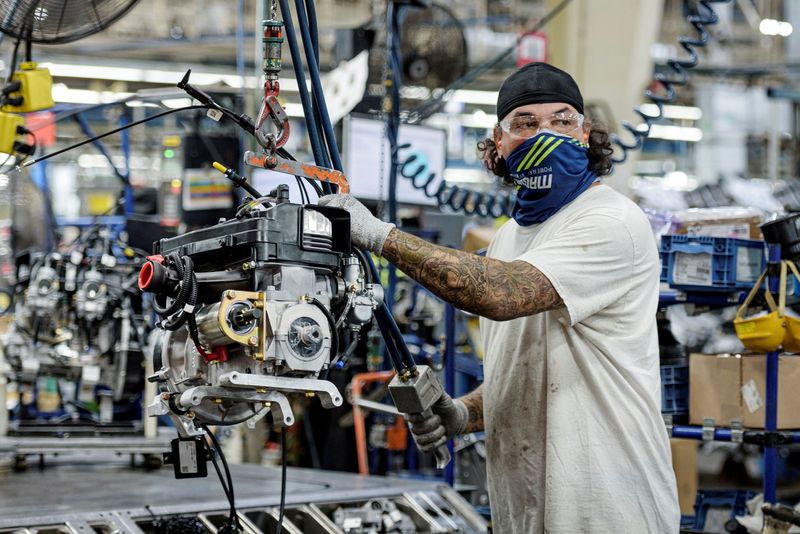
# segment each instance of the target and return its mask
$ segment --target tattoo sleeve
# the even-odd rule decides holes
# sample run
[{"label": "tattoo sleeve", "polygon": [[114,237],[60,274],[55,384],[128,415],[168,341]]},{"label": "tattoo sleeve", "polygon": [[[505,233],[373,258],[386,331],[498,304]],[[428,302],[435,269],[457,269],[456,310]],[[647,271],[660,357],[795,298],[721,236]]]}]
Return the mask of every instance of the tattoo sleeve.
[{"label": "tattoo sleeve", "polygon": [[536,268],[524,261],[506,262],[432,244],[409,234],[393,229],[384,243],[382,255],[400,269],[444,300],[463,310],[497,321],[508,320],[562,307],[563,301],[547,277]]},{"label": "tattoo sleeve", "polygon": [[477,388],[459,399],[466,405],[468,411],[468,422],[464,433],[480,432],[484,430],[483,401],[483,383]]}]

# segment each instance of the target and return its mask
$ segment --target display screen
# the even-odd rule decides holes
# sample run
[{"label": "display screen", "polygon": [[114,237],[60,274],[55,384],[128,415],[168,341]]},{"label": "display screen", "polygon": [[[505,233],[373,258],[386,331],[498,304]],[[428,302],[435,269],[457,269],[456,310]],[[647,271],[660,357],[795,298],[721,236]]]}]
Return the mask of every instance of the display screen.
[{"label": "display screen", "polygon": [[[344,119],[343,162],[345,172],[351,187],[351,193],[357,197],[371,200],[388,199],[390,155],[389,143],[384,133],[384,125],[382,121],[367,117],[350,115]],[[414,170],[423,161],[427,169],[422,172],[427,177],[431,172],[435,174],[434,182],[436,186],[442,180],[446,163],[446,131],[428,126],[401,124],[398,135],[399,145],[410,144],[409,148],[400,149],[399,156],[401,162],[406,161],[413,152],[417,157],[414,163]],[[434,205],[436,201],[413,187],[410,180],[398,174],[397,183],[397,199],[399,203]],[[382,191],[378,188],[381,181],[381,160],[383,160],[383,178]],[[435,190],[433,186],[428,190]]]},{"label": "display screen", "polygon": [[[344,171],[350,185],[351,194],[359,198],[369,200],[388,199],[390,153],[389,144],[384,135],[384,125],[381,121],[364,116],[349,116],[344,119],[343,142],[341,147]],[[424,176],[435,173],[434,185],[428,189],[433,191],[442,179],[446,163],[446,131],[434,127],[403,124],[399,130],[399,145],[410,144],[399,152],[401,162],[405,161],[413,154],[417,156],[409,169],[418,170],[421,164],[425,166]],[[253,169],[250,179],[255,188],[265,194],[282,182],[290,186],[290,201],[300,203],[300,197],[294,178],[290,175],[263,169]],[[435,201],[413,187],[410,180],[398,174],[397,189],[397,202],[409,204],[436,205]],[[379,194],[381,160],[383,163],[383,193]],[[307,186],[314,203],[315,197],[313,191]]]}]

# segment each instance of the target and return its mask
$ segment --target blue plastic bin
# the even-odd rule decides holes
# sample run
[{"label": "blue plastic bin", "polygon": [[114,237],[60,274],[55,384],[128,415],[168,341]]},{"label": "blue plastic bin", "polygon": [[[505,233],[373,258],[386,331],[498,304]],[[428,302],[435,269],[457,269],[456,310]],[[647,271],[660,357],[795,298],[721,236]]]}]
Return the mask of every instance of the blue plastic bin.
[{"label": "blue plastic bin", "polygon": [[660,250],[662,263],[661,280],[674,288],[682,291],[709,292],[731,292],[750,289],[766,266],[765,245],[762,241],[701,236],[679,235],[666,235],[661,238]]},{"label": "blue plastic bin", "polygon": [[689,390],[688,375],[688,365],[685,364],[681,365],[660,365],[661,385],[661,408],[662,414],[675,416],[688,414],[688,394]]},{"label": "blue plastic bin", "polygon": [[739,516],[746,515],[747,510],[746,503],[756,495],[756,492],[744,490],[700,490],[697,494],[694,508],[695,512],[694,523],[693,528],[702,531],[706,528],[706,517],[710,508],[715,508],[729,510],[728,520],[735,520],[735,516]]}]

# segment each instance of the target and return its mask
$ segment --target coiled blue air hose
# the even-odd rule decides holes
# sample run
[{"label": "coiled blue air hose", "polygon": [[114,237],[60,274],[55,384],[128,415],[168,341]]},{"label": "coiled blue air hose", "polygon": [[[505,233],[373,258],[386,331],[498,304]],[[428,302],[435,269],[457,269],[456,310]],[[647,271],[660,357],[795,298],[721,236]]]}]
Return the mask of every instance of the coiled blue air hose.
[{"label": "coiled blue air hose", "polygon": [[662,95],[657,94],[649,89],[645,91],[644,96],[657,106],[658,111],[657,115],[648,115],[639,107],[633,109],[643,121],[644,128],[636,126],[626,121],[621,125],[634,137],[634,143],[626,143],[616,134],[612,135],[612,143],[620,148],[621,156],[612,160],[615,164],[626,161],[629,151],[641,149],[644,139],[648,137],[653,123],[663,117],[663,105],[674,101],[676,97],[674,86],[685,86],[688,82],[688,75],[687,70],[696,67],[699,61],[698,55],[695,47],[705,47],[710,39],[710,34],[706,27],[715,24],[719,21],[719,17],[709,4],[716,3],[726,3],[731,0],[701,0],[698,4],[698,13],[687,16],[687,20],[697,31],[698,37],[680,36],[677,41],[688,52],[690,57],[685,59],[670,59],[667,63],[674,73],[656,73],[654,79],[664,86],[666,94]]}]

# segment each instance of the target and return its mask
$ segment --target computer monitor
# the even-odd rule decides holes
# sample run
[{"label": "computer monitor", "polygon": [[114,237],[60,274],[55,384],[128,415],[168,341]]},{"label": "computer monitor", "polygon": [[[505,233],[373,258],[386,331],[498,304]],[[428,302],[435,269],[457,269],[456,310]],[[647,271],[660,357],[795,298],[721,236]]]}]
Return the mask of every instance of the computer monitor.
[{"label": "computer monitor", "polygon": [[[359,198],[371,200],[388,199],[388,181],[391,156],[388,139],[386,139],[384,122],[367,116],[351,115],[344,119],[343,130],[343,166],[353,195]],[[398,135],[399,145],[407,144],[411,146],[399,152],[400,162],[405,161],[413,152],[418,158],[415,165],[424,160],[428,170],[423,173],[427,177],[430,172],[435,173],[434,185],[428,189],[433,191],[443,178],[446,161],[447,139],[446,132],[442,129],[421,125],[400,124]],[[398,203],[425,205],[436,205],[436,200],[427,197],[423,191],[414,188],[410,180],[398,174],[397,183],[397,199]],[[381,180],[381,159],[383,163],[383,186],[381,191],[379,187]]]}]

